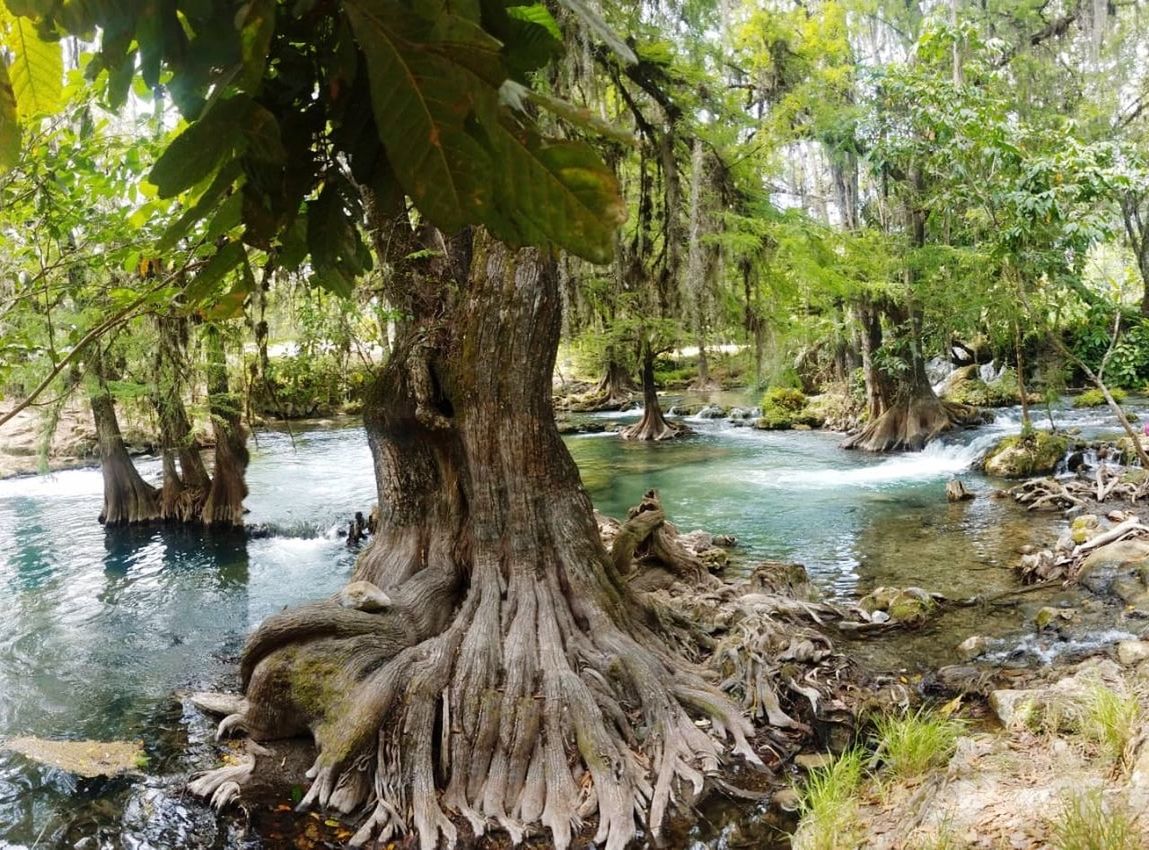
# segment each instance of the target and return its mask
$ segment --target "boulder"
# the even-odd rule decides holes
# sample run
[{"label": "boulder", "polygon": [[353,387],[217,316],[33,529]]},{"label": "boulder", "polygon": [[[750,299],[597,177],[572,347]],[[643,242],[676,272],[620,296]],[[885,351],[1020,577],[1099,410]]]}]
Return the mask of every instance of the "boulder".
[{"label": "boulder", "polygon": [[1074,518],[1070,527],[1070,534],[1074,543],[1080,545],[1095,536],[1099,530],[1099,519],[1096,515],[1090,514],[1083,514]]},{"label": "boulder", "polygon": [[962,481],[956,477],[946,482],[946,494],[948,502],[958,502],[973,499],[975,495],[966,489]]},{"label": "boulder", "polygon": [[960,658],[964,661],[970,661],[984,654],[988,650],[990,642],[987,637],[979,635],[974,635],[964,640],[957,648],[957,652]]},{"label": "boulder", "polygon": [[1149,641],[1143,640],[1128,640],[1117,643],[1117,654],[1119,662],[1124,666],[1134,666],[1149,658]]},{"label": "boulder", "polygon": [[709,404],[697,413],[699,418],[708,419],[718,419],[726,417],[726,410],[720,406],[714,404]]},{"label": "boulder", "polygon": [[1068,437],[1043,431],[1035,431],[1027,435],[1016,435],[1003,438],[987,455],[983,463],[986,474],[1006,478],[1022,478],[1052,473],[1066,454],[1069,444]]},{"label": "boulder", "polygon": [[1113,661],[1105,659],[1097,662],[1086,662],[1077,672],[1050,685],[1029,689],[1004,689],[992,691],[989,699],[990,707],[1005,727],[1023,726],[1045,729],[1052,732],[1076,728],[1093,702],[1098,684],[1117,685],[1122,681],[1120,669]]},{"label": "boulder", "polygon": [[919,624],[924,622],[933,607],[933,601],[926,595],[925,600],[908,589],[899,593],[890,603],[887,612],[892,620],[896,622],[911,624]]},{"label": "boulder", "polygon": [[1125,599],[1134,585],[1128,580],[1133,580],[1144,588],[1146,578],[1149,574],[1149,536],[1113,542],[1099,547],[1085,558],[1078,571],[1078,581],[1092,592],[1100,594],[1111,594],[1120,589]]}]

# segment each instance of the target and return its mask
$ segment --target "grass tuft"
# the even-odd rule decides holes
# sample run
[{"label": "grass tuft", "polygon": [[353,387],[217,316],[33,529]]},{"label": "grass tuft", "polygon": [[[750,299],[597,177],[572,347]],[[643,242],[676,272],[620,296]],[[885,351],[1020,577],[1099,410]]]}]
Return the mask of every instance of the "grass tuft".
[{"label": "grass tuft", "polygon": [[1143,850],[1143,841],[1134,815],[1124,806],[1105,806],[1101,789],[1095,789],[1083,794],[1067,799],[1053,825],[1054,847],[1058,850]]},{"label": "grass tuft", "polygon": [[803,850],[837,850],[850,844],[851,838],[858,830],[856,795],[860,787],[864,771],[864,755],[856,748],[845,753],[828,766],[812,770],[800,794],[799,812],[801,817],[801,843],[794,846]]},{"label": "grass tuft", "polygon": [[1141,706],[1135,694],[1122,694],[1098,682],[1091,691],[1081,719],[1081,731],[1084,737],[1098,745],[1104,753],[1115,761],[1122,760],[1131,741],[1142,723],[1143,715]]},{"label": "grass tuft", "polygon": [[944,765],[952,756],[964,724],[956,718],[942,716],[923,707],[914,712],[880,717],[876,723],[876,756],[885,766],[886,774],[892,778],[903,779],[918,776],[932,768]]}]

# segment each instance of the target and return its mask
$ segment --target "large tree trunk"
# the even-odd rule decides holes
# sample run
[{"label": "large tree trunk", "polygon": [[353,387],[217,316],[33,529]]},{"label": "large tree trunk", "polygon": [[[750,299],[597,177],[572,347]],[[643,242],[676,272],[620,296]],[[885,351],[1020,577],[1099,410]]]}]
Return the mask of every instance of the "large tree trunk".
[{"label": "large tree trunk", "polygon": [[179,522],[198,522],[210,485],[210,480],[194,439],[182,394],[188,366],[186,357],[187,335],[187,319],[183,316],[171,314],[157,317],[158,342],[155,360],[155,386],[153,401],[159,423],[163,468],[163,482],[160,504],[161,519]]},{"label": "large tree trunk", "polygon": [[[379,488],[380,528],[355,569],[359,585],[350,585],[340,597],[273,615],[260,626],[245,648],[242,669],[246,698],[220,729],[243,728],[259,739],[312,731],[320,752],[305,802],[347,811],[374,807],[354,843],[414,830],[426,850],[457,837],[448,810],[464,816],[477,833],[501,825],[517,840],[527,828],[548,827],[557,850],[566,849],[582,820],[597,815],[596,843],[608,850],[622,850],[636,835],[636,815],[646,818],[656,839],[670,803],[717,766],[728,745],[754,759],[745,739],[749,728],[737,709],[686,660],[674,654],[663,626],[615,569],[600,539],[590,501],[554,424],[549,391],[560,329],[560,303],[553,258],[533,248],[514,252],[480,238],[471,260],[441,260],[470,252],[438,242],[421,275],[399,266],[392,279],[409,280],[397,302],[411,316],[378,379],[365,416]],[[387,602],[377,614],[354,609],[364,597]]]},{"label": "large tree trunk", "polygon": [[909,360],[907,374],[894,381],[877,366],[875,355],[882,342],[880,321],[875,308],[864,304],[859,313],[863,318],[863,359],[866,378],[868,423],[864,429],[844,442],[843,448],[877,452],[900,451],[920,451],[929,442],[946,431],[979,423],[980,415],[976,408],[944,401],[935,394],[929,380],[921,347],[921,317],[917,311],[887,307],[909,336]]},{"label": "large tree trunk", "polygon": [[127,452],[118,423],[114,402],[107,388],[102,354],[96,345],[93,350],[89,364],[97,385],[90,398],[91,407],[95,424],[104,485],[104,499],[99,521],[107,526],[114,526],[150,522],[160,518],[159,495],[155,488],[143,481]]},{"label": "large tree trunk", "polygon": [[242,423],[242,407],[239,399],[229,391],[225,354],[221,334],[217,327],[209,324],[205,333],[205,346],[207,351],[209,408],[215,442],[213,471],[210,488],[202,509],[202,521],[206,526],[243,527],[244,503],[247,493],[245,474],[249,456],[246,446],[247,433]]},{"label": "large tree trunk", "polygon": [[630,375],[615,353],[613,346],[607,348],[604,374],[593,391],[593,400],[588,406],[599,410],[618,409],[630,402],[630,396],[633,385]]},{"label": "large tree trunk", "polygon": [[662,413],[654,378],[654,354],[649,342],[644,342],[642,354],[642,375],[644,410],[640,421],[619,433],[625,439],[648,441],[658,441],[672,439],[689,433],[689,429],[680,424],[669,422]]}]

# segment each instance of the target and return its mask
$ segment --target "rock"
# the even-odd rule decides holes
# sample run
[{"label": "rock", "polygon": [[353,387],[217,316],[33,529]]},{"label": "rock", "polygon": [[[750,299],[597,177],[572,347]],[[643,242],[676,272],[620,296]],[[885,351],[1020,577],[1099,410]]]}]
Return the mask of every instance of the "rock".
[{"label": "rock", "polygon": [[870,613],[877,611],[884,611],[888,610],[890,604],[897,596],[900,592],[898,588],[888,587],[878,587],[861,599],[858,604],[860,608]]},{"label": "rock", "polygon": [[1120,510],[1113,510],[1106,514],[1106,519],[1114,523],[1119,523],[1131,517],[1131,515],[1124,511]]},{"label": "rock", "polygon": [[887,612],[892,620],[902,623],[913,624],[919,624],[924,622],[933,606],[933,602],[928,597],[924,600],[915,594],[911,593],[907,590],[899,593],[890,603]]},{"label": "rock", "polygon": [[1043,431],[1035,431],[1026,436],[1016,435],[1003,438],[987,455],[983,463],[986,474],[1007,478],[1020,478],[1052,473],[1066,454],[1068,447],[1068,437]]},{"label": "rock", "polygon": [[1117,643],[1117,654],[1119,662],[1124,666],[1134,666],[1149,658],[1149,641],[1143,640],[1128,640]]},{"label": "rock", "polygon": [[984,654],[988,649],[990,642],[988,638],[978,635],[974,635],[964,640],[957,648],[958,655],[964,661],[970,661]]},{"label": "rock", "polygon": [[806,771],[826,768],[832,764],[835,760],[833,755],[829,753],[800,753],[793,758],[794,764]]},{"label": "rock", "polygon": [[1035,728],[1042,727],[1051,732],[1074,728],[1093,701],[1098,682],[1119,687],[1122,680],[1120,668],[1111,660],[1103,659],[1099,661],[1091,660],[1081,665],[1073,675],[1062,679],[1052,685],[1023,690],[1005,689],[992,691],[989,699],[990,705],[1002,724],[1008,727],[1023,725]]},{"label": "rock", "polygon": [[1038,631],[1040,632],[1052,625],[1062,613],[1055,608],[1051,608],[1047,605],[1038,611],[1038,615],[1033,618],[1034,623],[1038,627]]},{"label": "rock", "polygon": [[794,812],[798,810],[800,803],[800,796],[797,790],[793,788],[784,788],[774,793],[771,799],[774,805],[783,811],[788,812]]},{"label": "rock", "polygon": [[1003,726],[1009,728],[1019,726],[1032,726],[1039,710],[1035,691],[1023,690],[1002,689],[993,691],[990,695],[989,702],[991,708]]},{"label": "rock", "polygon": [[1090,539],[1098,533],[1099,529],[1099,519],[1096,515],[1090,514],[1083,514],[1074,518],[1070,527],[1070,534],[1074,543],[1079,545]]},{"label": "rock", "polygon": [[1037,551],[1036,548],[1033,544],[1025,544],[1018,550],[1021,555],[1028,555],[1033,554]]},{"label": "rock", "polygon": [[750,418],[751,414],[749,410],[739,407],[735,407],[730,410],[727,415],[728,419],[741,420]]},{"label": "rock", "polygon": [[961,480],[957,478],[953,478],[946,482],[946,494],[948,502],[958,502],[975,498],[974,494],[967,490]]},{"label": "rock", "polygon": [[877,624],[882,624],[890,621],[890,615],[884,611],[878,610],[870,614],[870,622]]},{"label": "rock", "polygon": [[1142,537],[1115,542],[1099,547],[1085,558],[1078,571],[1078,581],[1094,593],[1107,594],[1113,592],[1114,584],[1119,577],[1134,578],[1144,583],[1144,575],[1149,569],[1149,537]]},{"label": "rock", "polygon": [[726,416],[726,412],[722,407],[712,404],[705,407],[697,413],[699,418],[708,419],[716,419],[723,418]]},{"label": "rock", "polygon": [[140,741],[116,741],[106,742],[86,740],[72,741],[50,740],[32,737],[21,737],[7,740],[3,746],[36,761],[85,778],[116,775],[139,769],[147,761]]},{"label": "rock", "polygon": [[1075,547],[1072,537],[1067,531],[1058,538],[1055,547],[1055,551],[1058,553],[1070,553]]}]

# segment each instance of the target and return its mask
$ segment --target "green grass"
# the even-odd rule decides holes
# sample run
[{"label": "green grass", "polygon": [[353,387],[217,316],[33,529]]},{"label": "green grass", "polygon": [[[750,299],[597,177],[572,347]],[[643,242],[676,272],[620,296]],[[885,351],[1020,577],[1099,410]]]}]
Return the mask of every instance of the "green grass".
[{"label": "green grass", "polygon": [[875,757],[883,763],[888,778],[903,779],[921,775],[931,768],[941,766],[948,762],[955,750],[957,740],[963,729],[962,721],[932,712],[923,707],[914,712],[884,716],[877,720],[875,733],[876,745]]},{"label": "green grass", "polygon": [[1101,790],[1096,789],[1065,800],[1061,811],[1053,824],[1054,848],[1058,850],[1143,850],[1143,841],[1134,816],[1123,806],[1105,806]]},{"label": "green grass", "polygon": [[851,839],[858,831],[856,795],[860,787],[864,772],[865,759],[861,750],[850,750],[826,767],[812,770],[800,794],[799,811],[802,821],[800,831],[803,836],[802,850],[840,850],[851,845]]},{"label": "green grass", "polygon": [[1098,745],[1106,755],[1119,762],[1124,755],[1128,745],[1140,726],[1143,718],[1143,712],[1135,694],[1124,695],[1099,683],[1093,687],[1081,718],[1081,731],[1084,737]]}]

